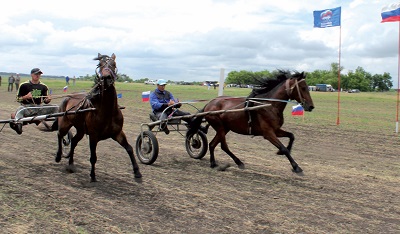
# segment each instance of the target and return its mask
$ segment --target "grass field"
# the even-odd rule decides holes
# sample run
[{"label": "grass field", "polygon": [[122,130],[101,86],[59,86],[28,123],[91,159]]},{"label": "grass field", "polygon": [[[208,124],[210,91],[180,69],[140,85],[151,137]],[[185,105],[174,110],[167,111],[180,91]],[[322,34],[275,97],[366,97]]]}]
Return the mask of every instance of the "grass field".
[{"label": "grass field", "polygon": [[[131,163],[125,150],[112,139],[102,141],[98,144],[96,170],[99,182],[89,183],[90,161],[89,137],[84,137],[76,149],[74,156],[77,172],[72,174],[67,172],[68,159],[63,159],[59,164],[53,160],[57,147],[56,132],[42,132],[33,124],[24,127],[21,136],[5,125],[0,133],[0,228],[3,233],[142,233],[216,233],[220,234],[243,233],[247,234],[262,233],[344,233],[400,233],[400,221],[399,178],[400,174],[399,147],[400,143],[398,135],[394,134],[396,107],[396,93],[341,93],[340,125],[336,126],[338,93],[326,93],[312,92],[315,108],[303,118],[290,116],[291,104],[286,107],[284,129],[293,132],[296,140],[291,154],[303,169],[303,173],[293,173],[286,157],[276,155],[277,148],[261,137],[253,137],[231,133],[226,136],[229,147],[247,166],[244,170],[238,169],[231,158],[218,147],[215,152],[218,165],[232,165],[222,171],[210,168],[209,153],[201,160],[190,158],[185,150],[184,137],[176,132],[170,134],[158,133],[159,156],[153,165],[139,164],[143,177],[140,182],[133,180]],[[119,104],[127,108],[123,110],[124,120],[124,131],[134,149],[140,132],[140,123],[149,122],[150,105],[141,101],[141,93],[156,88],[145,84],[116,83],[117,92],[122,94]],[[186,86],[170,85],[166,87],[182,101],[201,99],[209,100],[217,96],[218,91],[201,86]],[[90,90],[93,82],[77,81],[75,86],[70,86],[67,93],[62,92],[65,82],[61,80],[42,79],[53,90],[54,104],[59,104],[66,94]],[[0,119],[7,119],[19,104],[14,101],[14,93],[9,93],[4,83],[0,88]],[[223,94],[233,96],[247,96],[251,89],[227,88]],[[207,136],[209,143],[216,134],[211,127]],[[207,102],[198,102],[196,106],[201,107]],[[282,139],[285,146],[289,140]]]},{"label": "grass field", "polygon": [[[336,126],[345,131],[359,130],[390,134],[395,133],[396,111],[396,106],[397,92],[391,92],[377,93],[373,92],[363,93],[340,93],[340,110],[338,114],[338,92],[312,92],[311,94],[316,108],[311,112],[306,112],[304,118],[300,117],[293,117],[290,115],[291,107],[290,103],[285,110],[285,119],[286,123],[294,124],[299,123],[307,125],[313,129],[317,129],[321,125],[336,125],[339,114],[339,125]],[[119,101],[121,105],[135,107],[145,110],[146,108],[150,109],[148,103],[141,102],[141,92],[153,90],[156,86],[133,83],[116,83],[117,92],[122,93],[122,97]],[[168,85],[167,90],[171,91],[180,101],[197,100],[210,100],[218,95],[218,89],[213,89],[207,90],[207,87],[201,86],[183,85]],[[43,82],[47,84],[53,91],[54,99],[53,103],[59,103],[56,97],[64,95],[63,90],[65,84],[64,80],[56,79],[43,79]],[[92,83],[91,81],[77,81],[75,86],[70,85],[66,94],[90,90]],[[251,89],[243,88],[225,88],[224,95],[231,96],[246,96],[250,93]],[[194,105],[198,107],[203,107],[206,102],[200,102]]]}]

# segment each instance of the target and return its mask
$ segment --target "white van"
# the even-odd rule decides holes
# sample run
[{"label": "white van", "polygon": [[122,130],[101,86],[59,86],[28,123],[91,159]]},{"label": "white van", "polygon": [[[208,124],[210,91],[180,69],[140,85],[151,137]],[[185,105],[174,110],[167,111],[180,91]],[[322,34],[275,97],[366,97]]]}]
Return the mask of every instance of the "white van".
[{"label": "white van", "polygon": [[146,80],[144,83],[148,85],[156,85],[157,80]]}]

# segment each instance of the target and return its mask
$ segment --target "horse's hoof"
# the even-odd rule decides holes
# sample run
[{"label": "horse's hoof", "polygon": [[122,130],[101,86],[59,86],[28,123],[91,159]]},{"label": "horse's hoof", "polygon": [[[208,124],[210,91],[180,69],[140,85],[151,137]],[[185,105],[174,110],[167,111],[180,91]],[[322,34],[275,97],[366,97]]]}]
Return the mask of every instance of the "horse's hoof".
[{"label": "horse's hoof", "polygon": [[245,169],[245,165],[242,163],[238,165],[238,168],[241,169]]},{"label": "horse's hoof", "polygon": [[135,176],[134,181],[137,183],[142,183],[143,182],[142,177],[139,178]]},{"label": "horse's hoof", "polygon": [[300,173],[304,171],[298,166],[294,168],[293,167],[293,171],[296,173]]},{"label": "horse's hoof", "polygon": [[55,160],[55,162],[59,163],[61,160],[61,155],[56,155]]},{"label": "horse's hoof", "polygon": [[134,176],[136,178],[142,178],[142,174],[139,172],[137,173],[135,173]]},{"label": "horse's hoof", "polygon": [[276,155],[277,154],[278,155],[284,155],[284,154],[281,150],[277,151]]},{"label": "horse's hoof", "polygon": [[70,173],[75,173],[76,171],[76,167],[73,165],[69,165],[66,167],[66,171]]},{"label": "horse's hoof", "polygon": [[93,183],[93,182],[97,182],[97,179],[95,178],[91,178],[90,182]]},{"label": "horse's hoof", "polygon": [[212,168],[214,168],[218,166],[216,163],[213,163],[209,166]]}]

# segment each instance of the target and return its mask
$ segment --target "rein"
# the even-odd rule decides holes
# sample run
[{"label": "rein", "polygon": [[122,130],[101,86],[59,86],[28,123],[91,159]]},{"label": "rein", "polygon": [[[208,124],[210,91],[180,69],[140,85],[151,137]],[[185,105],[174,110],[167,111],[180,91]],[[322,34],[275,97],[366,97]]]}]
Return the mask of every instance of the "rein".
[{"label": "rein", "polygon": [[[69,97],[74,98],[71,94],[68,94],[64,95],[51,95],[52,99],[56,99],[60,98]],[[45,98],[49,96],[36,96],[38,97],[34,97],[37,98]],[[78,93],[72,93],[75,94],[80,94]]]},{"label": "rein", "polygon": [[[252,122],[250,110],[247,108],[251,107],[249,105],[250,103],[265,104],[259,101],[270,101],[279,102],[292,103],[293,105],[297,105],[300,103],[291,100],[287,101],[287,100],[276,99],[270,98],[247,98],[245,102],[244,101],[244,111],[248,113],[248,118],[249,118],[248,122],[249,130],[249,135],[251,135],[251,122]],[[224,100],[235,99],[240,99],[245,98],[247,97],[230,97],[228,98],[224,98]],[[243,107],[243,103],[241,103],[237,105],[232,107],[231,109],[233,109],[240,108],[242,105]],[[291,91],[293,89],[292,87]],[[297,81],[296,84],[297,86]]]},{"label": "rein", "polygon": [[[66,111],[68,111],[76,107],[79,109],[88,101],[90,106],[93,107],[92,103],[90,101],[90,97],[93,97],[97,95],[102,95],[105,90],[109,87],[113,85],[114,85],[115,81],[118,77],[117,76],[117,68],[115,64],[111,64],[111,61],[115,61],[111,57],[107,56],[102,56],[99,54],[98,58],[95,58],[95,60],[99,60],[99,64],[97,66],[95,70],[96,76],[95,84],[92,88],[87,94],[78,104],[73,106]],[[104,79],[103,73],[104,71],[108,71],[112,78],[113,79]],[[97,89],[101,89],[99,93],[98,94]]]},{"label": "rein", "polygon": [[6,124],[5,122],[0,130],[1,133],[3,129],[4,128]]},{"label": "rein", "polygon": [[[265,104],[260,101],[267,101],[280,102],[298,104],[298,102],[295,102],[291,100],[284,100],[272,98],[247,98],[245,104],[245,112],[247,112],[248,116],[248,126],[249,126],[248,130],[248,134],[251,135],[252,130],[251,128],[252,116],[249,110],[248,109],[250,105],[251,107],[250,103]],[[286,88],[285,90],[288,96],[289,97],[290,97],[295,86],[297,89],[297,91],[302,104],[304,103],[304,99],[303,99],[299,89],[298,83],[299,83],[305,80],[304,79],[299,81],[295,78],[295,82],[291,87],[289,83],[290,81],[288,78],[285,83]]]},{"label": "rein", "polygon": [[[71,107],[68,111],[78,106],[78,109],[81,108],[86,101],[87,100],[88,100],[91,107],[93,107],[92,103],[90,101],[90,97],[93,97],[102,93],[106,90],[108,89],[106,88],[104,88],[104,79],[100,78],[100,82],[97,82],[87,94],[78,104]],[[100,93],[97,93],[96,90],[99,86],[100,88]]]},{"label": "rein", "polygon": [[[272,101],[281,102],[297,104],[299,103],[292,101],[288,101],[279,99],[265,98],[247,98],[245,102],[245,112],[249,113],[248,114],[248,122],[249,130],[248,132],[250,136],[251,134],[251,124],[252,120],[250,110],[248,110],[250,102],[251,103],[262,104],[260,105],[265,104],[259,101]],[[236,107],[241,105],[243,104],[238,104],[240,105],[234,106]]]},{"label": "rein", "polygon": [[291,94],[294,88],[295,87],[296,87],[299,97],[301,101],[301,104],[304,104],[305,101],[300,92],[298,84],[301,82],[306,81],[303,79],[299,81],[296,78],[295,80],[295,84],[290,87],[289,85],[289,81],[291,80],[287,79],[285,84],[286,86],[286,91],[289,97],[290,97]]}]

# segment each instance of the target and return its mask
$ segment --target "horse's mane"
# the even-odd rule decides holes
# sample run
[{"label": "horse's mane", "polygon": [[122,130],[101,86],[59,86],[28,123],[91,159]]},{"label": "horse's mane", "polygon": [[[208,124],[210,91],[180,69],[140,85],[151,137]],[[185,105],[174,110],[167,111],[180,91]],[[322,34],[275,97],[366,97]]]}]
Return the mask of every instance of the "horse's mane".
[{"label": "horse's mane", "polygon": [[292,75],[291,72],[287,70],[278,70],[278,72],[274,72],[270,77],[266,77],[261,79],[254,79],[255,86],[252,91],[248,97],[252,98],[258,95],[267,93],[272,90],[280,84],[288,79],[297,78],[298,78],[304,74],[302,73],[296,72]]}]

